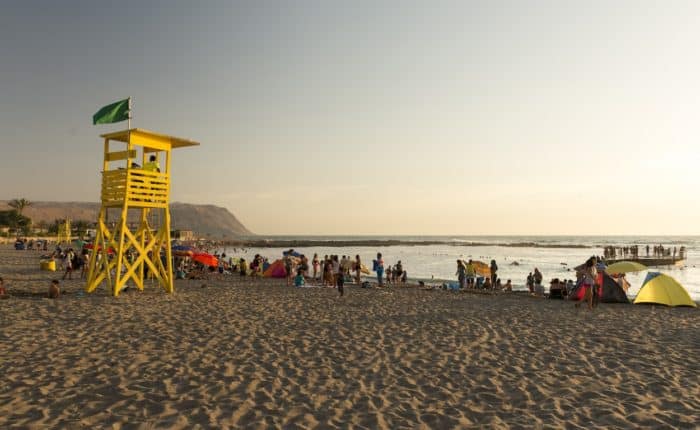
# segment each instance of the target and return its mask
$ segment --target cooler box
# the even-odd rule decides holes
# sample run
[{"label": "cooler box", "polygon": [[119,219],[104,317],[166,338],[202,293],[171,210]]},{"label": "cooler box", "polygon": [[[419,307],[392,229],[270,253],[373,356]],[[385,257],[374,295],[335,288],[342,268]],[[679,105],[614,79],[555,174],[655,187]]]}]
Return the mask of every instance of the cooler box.
[{"label": "cooler box", "polygon": [[43,260],[40,262],[40,266],[42,270],[51,271],[56,271],[56,262],[53,260]]}]

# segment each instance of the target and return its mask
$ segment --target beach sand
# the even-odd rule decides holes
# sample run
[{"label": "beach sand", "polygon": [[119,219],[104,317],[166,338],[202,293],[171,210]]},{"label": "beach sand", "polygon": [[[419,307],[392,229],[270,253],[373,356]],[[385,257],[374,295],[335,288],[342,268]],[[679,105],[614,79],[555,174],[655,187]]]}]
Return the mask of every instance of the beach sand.
[{"label": "beach sand", "polygon": [[516,294],[491,295],[420,290],[416,288],[369,290],[350,287],[342,299],[333,288],[286,288],[280,280],[254,280],[233,276],[207,281],[177,281],[175,295],[167,295],[154,286],[143,292],[128,291],[115,300],[103,289],[91,295],[80,294],[85,283],[77,280],[61,283],[66,294],[56,301],[40,297],[57,273],[38,271],[39,252],[4,249],[0,250],[0,272],[14,297],[0,302],[0,428],[364,428],[368,429],[549,427],[556,428],[697,428],[700,424],[700,311],[696,309],[604,304],[592,313],[567,302],[531,298]]}]

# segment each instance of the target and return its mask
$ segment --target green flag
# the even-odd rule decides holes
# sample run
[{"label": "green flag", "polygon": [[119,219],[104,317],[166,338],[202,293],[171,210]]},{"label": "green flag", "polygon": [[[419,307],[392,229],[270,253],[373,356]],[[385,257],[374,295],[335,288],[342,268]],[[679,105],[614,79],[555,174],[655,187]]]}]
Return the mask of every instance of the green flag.
[{"label": "green flag", "polygon": [[110,104],[101,108],[98,112],[93,115],[93,124],[102,124],[113,123],[123,121],[129,119],[129,99],[125,99],[120,101]]}]

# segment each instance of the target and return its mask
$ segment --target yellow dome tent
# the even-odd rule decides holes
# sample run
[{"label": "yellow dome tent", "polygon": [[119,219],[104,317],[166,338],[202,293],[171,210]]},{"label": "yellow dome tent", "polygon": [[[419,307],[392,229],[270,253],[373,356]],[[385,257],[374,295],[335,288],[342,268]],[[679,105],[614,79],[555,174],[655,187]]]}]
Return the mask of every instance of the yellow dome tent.
[{"label": "yellow dome tent", "polygon": [[640,291],[633,304],[647,303],[648,304],[660,304],[673,307],[678,306],[685,306],[696,307],[696,305],[690,297],[685,288],[672,277],[667,275],[655,272],[648,273]]}]

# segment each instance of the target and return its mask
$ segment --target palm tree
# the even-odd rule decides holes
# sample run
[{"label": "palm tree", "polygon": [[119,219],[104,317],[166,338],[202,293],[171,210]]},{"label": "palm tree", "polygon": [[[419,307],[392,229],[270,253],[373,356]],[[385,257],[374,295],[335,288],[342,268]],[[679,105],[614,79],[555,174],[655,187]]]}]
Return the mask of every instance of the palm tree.
[{"label": "palm tree", "polygon": [[32,205],[32,202],[24,198],[21,198],[17,199],[12,199],[7,205],[15,209],[19,215],[22,215],[23,210],[27,207]]}]

